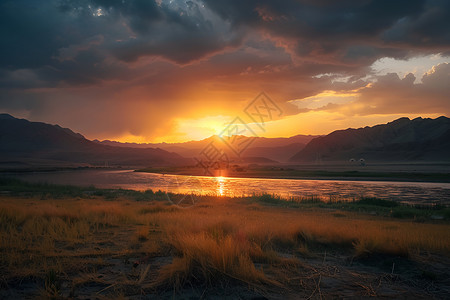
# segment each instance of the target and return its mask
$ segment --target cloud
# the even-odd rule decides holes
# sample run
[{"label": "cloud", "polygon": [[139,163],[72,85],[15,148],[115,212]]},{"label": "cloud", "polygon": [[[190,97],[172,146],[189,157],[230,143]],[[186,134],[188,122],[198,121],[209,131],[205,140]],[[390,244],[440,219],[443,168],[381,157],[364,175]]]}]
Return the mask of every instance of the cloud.
[{"label": "cloud", "polygon": [[443,63],[433,67],[430,71],[424,74],[422,78],[422,83],[414,83],[416,78],[412,73],[407,74],[404,78],[400,78],[396,73],[391,73],[381,76],[377,76],[375,82],[359,90],[359,99],[348,104],[330,104],[319,109],[320,110],[339,112],[348,116],[363,115],[386,114],[431,114],[450,115],[450,63]]},{"label": "cloud", "polygon": [[423,2],[421,13],[415,14],[407,15],[399,19],[388,29],[383,32],[382,37],[383,41],[390,44],[405,45],[409,46],[414,45],[421,48],[431,48],[435,51],[438,49],[447,50],[450,43],[450,33],[447,29],[450,24],[450,2],[443,0],[432,0]]},{"label": "cloud", "polygon": [[234,0],[225,2],[210,0],[204,0],[210,7],[225,19],[230,21],[237,27],[250,27],[264,32],[284,46],[294,56],[301,60],[309,60],[318,63],[325,63],[341,65],[349,65],[368,66],[381,57],[404,58],[429,51],[429,47],[433,47],[431,51],[435,51],[437,47],[444,49],[448,49],[450,41],[449,34],[445,29],[449,24],[449,18],[448,1],[425,1],[421,0],[407,1],[267,1],[242,1]]},{"label": "cloud", "polygon": [[[2,47],[0,58],[0,68],[13,69],[38,69],[48,65],[62,72],[71,67],[60,63],[69,58],[86,68],[95,61],[77,60],[80,53],[92,56],[97,64],[110,64],[113,57],[123,62],[132,62],[144,57],[161,57],[179,64],[187,64],[240,46],[245,40],[256,34],[263,35],[272,39],[285,49],[295,60],[308,61],[327,66],[339,65],[344,72],[347,66],[367,67],[380,57],[404,58],[421,53],[449,51],[450,35],[448,31],[450,4],[445,0],[383,1],[293,1],[239,1],[235,0],[225,1],[176,1],[128,0],[124,1],[86,0],[54,0],[38,2],[30,0],[4,0],[0,6],[1,34],[6,47]],[[100,72],[97,77],[105,75]]]},{"label": "cloud", "polygon": [[[445,66],[436,66],[436,70],[424,76],[420,86],[411,82],[411,77],[401,79],[392,74],[377,78],[369,66],[380,57],[403,59],[415,56],[440,53],[444,56],[450,54],[449,23],[449,2],[442,0],[385,1],[355,0],[334,1],[328,0],[257,0],[237,1],[195,0],[189,1],[167,0],[5,0],[0,2],[0,33],[2,37],[0,52],[0,109],[38,120],[61,124],[93,137],[111,138],[124,135],[146,136],[151,139],[183,128],[175,128],[177,119],[190,119],[239,114],[246,104],[261,91],[267,92],[283,109],[284,117],[296,115],[304,111],[288,101],[312,97],[325,91],[346,92],[361,88],[361,96],[355,106],[329,105],[327,110],[344,111],[347,115],[382,113],[391,109],[398,112],[448,111],[446,104]],[[367,76],[379,80],[364,89],[370,81]]]}]

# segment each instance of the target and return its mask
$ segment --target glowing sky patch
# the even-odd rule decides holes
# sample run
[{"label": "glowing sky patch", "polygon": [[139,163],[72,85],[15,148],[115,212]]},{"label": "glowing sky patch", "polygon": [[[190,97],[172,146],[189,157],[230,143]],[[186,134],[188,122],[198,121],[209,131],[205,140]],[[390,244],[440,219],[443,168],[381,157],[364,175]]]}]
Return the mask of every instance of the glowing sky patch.
[{"label": "glowing sky patch", "polygon": [[371,67],[376,75],[384,75],[388,73],[397,73],[401,78],[410,73],[414,74],[416,78],[415,83],[421,82],[422,76],[435,66],[441,63],[449,62],[449,58],[443,56],[439,53],[430,55],[414,57],[407,60],[400,60],[386,57],[378,60],[374,63]]}]

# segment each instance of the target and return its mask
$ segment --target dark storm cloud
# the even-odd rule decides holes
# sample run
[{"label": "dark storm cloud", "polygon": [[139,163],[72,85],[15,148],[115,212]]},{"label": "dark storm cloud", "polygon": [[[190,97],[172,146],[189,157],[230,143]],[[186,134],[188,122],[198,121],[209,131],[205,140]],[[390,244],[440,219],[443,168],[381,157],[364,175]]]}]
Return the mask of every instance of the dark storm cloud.
[{"label": "dark storm cloud", "polygon": [[267,0],[256,0],[244,1],[236,0],[224,1],[204,0],[205,3],[223,17],[238,25],[260,26],[286,36],[317,38],[329,37],[334,39],[342,37],[346,39],[358,36],[365,36],[377,34],[393,25],[396,21],[406,16],[415,16],[422,12],[425,0],[415,0],[409,1],[405,0],[393,1],[386,0],[368,1],[355,0],[351,1],[305,1],[289,0],[285,1]]},{"label": "dark storm cloud", "polygon": [[382,38],[385,42],[401,44],[402,43],[409,45],[419,45],[423,47],[428,47],[441,48],[448,51],[448,47],[450,43],[450,32],[448,29],[450,26],[450,1],[442,0],[430,0],[425,3],[420,14],[408,15],[400,19],[398,19],[392,27],[383,32]]},{"label": "dark storm cloud", "polygon": [[[17,1],[7,0],[0,3],[0,31],[3,46],[0,51],[0,69],[12,71],[26,69],[34,71],[41,82],[29,82],[31,87],[46,81],[53,86],[59,81],[70,84],[95,83],[115,77],[132,76],[120,62],[133,62],[142,57],[162,57],[179,64],[186,64],[234,47],[242,45],[244,37],[248,39],[256,34],[267,34],[295,58],[315,63],[318,71],[333,65],[341,66],[343,71],[350,66],[361,68],[367,67],[380,57],[404,58],[423,53],[449,51],[450,39],[450,2],[442,0],[382,1],[308,1],[242,0],[219,1],[212,0],[194,1],[112,0],[54,0],[44,1],[22,0]],[[3,86],[10,83],[11,74],[6,74],[7,78],[3,77]]]},{"label": "dark storm cloud", "polygon": [[439,48],[445,51],[450,45],[450,34],[447,29],[450,25],[450,9],[448,1],[429,0],[395,1],[386,0],[372,1],[291,1],[244,1],[236,0],[226,1],[204,0],[207,4],[223,18],[229,20],[236,27],[246,26],[258,29],[269,34],[275,39],[284,41],[286,48],[294,54],[302,58],[313,60],[319,63],[328,62],[345,65],[354,64],[365,66],[369,65],[379,58],[384,56],[399,58],[403,58],[427,52],[429,47],[433,47],[432,52]]},{"label": "dark storm cloud", "polygon": [[[0,52],[0,68],[5,76],[0,79],[0,86],[10,85],[13,71],[24,69],[34,73],[38,81],[27,81],[30,88],[39,85],[55,86],[59,83],[78,84],[98,83],[98,81],[133,76],[124,70],[125,65],[121,65],[120,61],[130,62],[144,56],[159,56],[181,64],[185,64],[208,55],[239,44],[241,37],[239,32],[231,32],[227,24],[194,2],[175,2],[170,7],[163,3],[159,5],[154,1],[148,0],[122,1],[83,0],[79,1],[46,1],[20,0],[18,1],[2,1],[0,5],[0,32],[2,39],[2,46]],[[24,83],[18,83],[11,86],[20,85],[24,87]]]},{"label": "dark storm cloud", "polygon": [[[115,16],[116,20],[123,20],[128,26],[131,31],[131,35],[109,45],[112,52],[120,59],[126,61],[133,61],[143,56],[155,55],[164,57],[181,64],[185,64],[230,46],[235,46],[239,44],[241,39],[241,33],[231,30],[225,22],[210,13],[199,3],[191,1],[173,1],[169,3],[162,2],[158,4],[154,1],[145,0],[123,1],[92,0],[90,6],[96,10],[101,9],[105,15]],[[78,1],[72,3],[68,1],[65,6],[65,10],[75,9],[79,5]]]},{"label": "dark storm cloud", "polygon": [[183,4],[169,6],[163,3],[159,5],[153,0],[115,1],[94,0],[68,1],[21,1],[4,1],[1,5],[0,16],[2,24],[1,35],[7,48],[2,50],[1,66],[10,68],[33,67],[54,63],[54,58],[62,48],[79,44],[97,35],[104,37],[103,46],[125,60],[130,60],[146,55],[160,55],[181,63],[185,63],[236,43],[239,39],[237,33],[229,31],[226,24],[213,16],[207,16],[207,12],[196,3],[177,1],[172,2]]},{"label": "dark storm cloud", "polygon": [[[0,5],[0,32],[2,39],[2,46],[0,52],[0,68],[4,76],[0,76],[0,86],[4,88],[9,87],[15,88],[19,84],[22,88],[49,87],[55,87],[61,84],[77,85],[97,82],[103,78],[107,79],[121,69],[115,69],[111,72],[111,63],[104,63],[108,56],[107,52],[102,48],[102,41],[111,38],[110,30],[115,35],[124,35],[124,30],[109,18],[102,20],[94,17],[81,8],[70,12],[62,10],[59,1],[2,1]],[[26,77],[16,75],[20,73],[29,75]],[[16,84],[11,84],[14,79],[18,80]]]}]

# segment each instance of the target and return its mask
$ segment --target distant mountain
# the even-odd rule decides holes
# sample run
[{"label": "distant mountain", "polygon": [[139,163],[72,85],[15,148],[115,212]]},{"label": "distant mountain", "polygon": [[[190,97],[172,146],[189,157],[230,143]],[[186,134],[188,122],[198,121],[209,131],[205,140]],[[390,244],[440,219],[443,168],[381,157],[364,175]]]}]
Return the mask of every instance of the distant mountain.
[{"label": "distant mountain", "polygon": [[175,153],[171,153],[164,150],[151,148],[141,149],[121,147],[115,147],[99,144],[86,139],[85,137],[66,128],[39,122],[31,122],[24,119],[18,119],[6,114],[0,114],[0,161],[3,163],[10,161],[23,161],[44,162],[47,164],[59,164],[68,162],[85,165],[136,166],[152,166],[186,164],[190,161]]},{"label": "distant mountain", "polygon": [[278,161],[276,161],[269,159],[265,157],[258,157],[250,156],[248,157],[242,157],[241,159],[241,163],[248,164],[266,164],[273,165],[278,163]]},{"label": "distant mountain", "polygon": [[362,158],[368,162],[371,161],[450,161],[450,119],[443,116],[436,119],[423,118],[418,118],[411,120],[407,118],[401,118],[386,124],[356,129],[339,130],[322,137],[318,137],[312,140],[302,149],[289,160],[292,162],[302,162],[306,163],[320,161],[348,161],[352,159],[358,160]]},{"label": "distant mountain", "polygon": [[291,157],[306,145],[305,143],[294,143],[282,146],[262,147],[251,147],[245,151],[245,156],[258,157],[263,157],[280,162],[287,162],[290,157]]},{"label": "distant mountain", "polygon": [[[255,137],[255,138],[239,136],[244,145],[248,139],[253,139],[248,149],[242,152],[242,157],[257,157],[261,158],[260,162],[272,163],[281,162],[285,162],[306,145],[309,141],[318,136],[308,135],[298,135],[288,138],[275,138]],[[180,143],[146,143],[142,144],[132,143],[123,143],[107,140],[101,141],[95,140],[93,141],[103,145],[119,147],[127,147],[140,148],[157,147],[168,151],[177,153],[185,157],[198,157],[200,153],[209,143],[214,142],[214,145],[226,153],[231,157],[235,156],[230,148],[222,142],[222,141],[217,135],[198,141],[192,141]]]}]

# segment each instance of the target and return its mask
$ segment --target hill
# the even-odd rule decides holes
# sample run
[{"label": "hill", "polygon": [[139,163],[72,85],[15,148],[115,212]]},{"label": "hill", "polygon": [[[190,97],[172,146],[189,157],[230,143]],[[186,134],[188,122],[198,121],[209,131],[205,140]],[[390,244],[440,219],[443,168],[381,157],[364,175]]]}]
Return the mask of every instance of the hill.
[{"label": "hill", "polygon": [[321,161],[327,161],[342,162],[351,160],[351,159],[382,162],[399,161],[450,161],[450,119],[443,116],[435,119],[425,118],[418,118],[411,120],[407,118],[401,118],[389,123],[375,126],[356,129],[339,130],[322,137],[318,137],[312,140],[289,160],[292,162],[298,162],[307,163]]},{"label": "hill", "polygon": [[[239,136],[245,145],[249,139],[253,139],[249,147],[242,153],[241,157],[253,157],[266,158],[268,162],[286,162],[287,160],[301,149],[310,141],[317,136],[307,135],[297,135],[289,138],[272,138],[258,137],[252,138],[243,136]],[[234,158],[235,156],[230,148],[222,142],[220,138],[216,135],[199,141],[192,141],[180,143],[144,143],[140,144],[134,143],[122,143],[115,141],[105,140],[103,141],[93,140],[102,145],[106,145],[118,147],[125,147],[142,148],[157,147],[168,151],[177,153],[184,157],[198,157],[200,153],[209,143],[214,142],[214,145],[228,154],[230,158]]]},{"label": "hill", "polygon": [[106,164],[110,166],[152,166],[186,164],[189,161],[176,153],[171,153],[162,149],[154,148],[139,149],[127,147],[116,147],[104,145],[100,145],[87,139],[80,134],[76,133],[69,129],[54,125],[38,122],[31,122],[24,119],[18,119],[6,114],[0,114],[0,162],[4,165],[14,162],[16,164],[27,162],[33,164],[58,165],[72,163],[76,165],[84,165],[103,166]]}]

